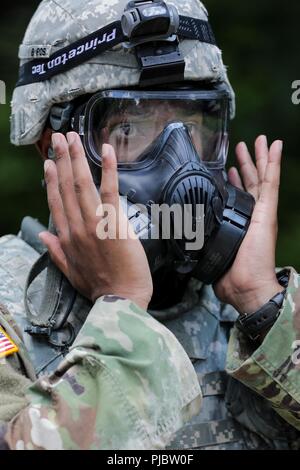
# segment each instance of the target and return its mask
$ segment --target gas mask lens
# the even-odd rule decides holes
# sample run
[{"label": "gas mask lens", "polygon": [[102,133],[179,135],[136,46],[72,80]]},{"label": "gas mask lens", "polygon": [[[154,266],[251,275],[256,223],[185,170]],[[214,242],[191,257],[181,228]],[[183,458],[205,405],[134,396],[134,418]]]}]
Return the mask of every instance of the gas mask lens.
[{"label": "gas mask lens", "polygon": [[93,96],[76,109],[73,116],[73,129],[79,131],[83,141],[95,184],[101,186],[101,152],[103,143],[114,146],[118,161],[120,194],[130,221],[146,252],[152,273],[174,270],[181,275],[191,275],[208,284],[213,283],[222,276],[231,264],[248,229],[254,204],[253,198],[248,194],[230,185],[225,178],[224,169],[228,146],[227,127],[229,112],[229,97],[225,90],[216,89],[203,91],[186,90],[168,91],[104,91]]},{"label": "gas mask lens", "polygon": [[157,92],[108,91],[97,94],[91,99],[86,108],[85,141],[88,153],[95,163],[101,164],[101,151],[103,143],[113,145],[120,166],[148,165],[151,152],[147,157],[147,150],[156,140],[170,123],[179,122],[185,125],[200,159],[207,164],[218,168],[225,165],[225,159],[224,144],[227,140],[228,97],[224,93],[214,91],[208,92],[174,91]]}]

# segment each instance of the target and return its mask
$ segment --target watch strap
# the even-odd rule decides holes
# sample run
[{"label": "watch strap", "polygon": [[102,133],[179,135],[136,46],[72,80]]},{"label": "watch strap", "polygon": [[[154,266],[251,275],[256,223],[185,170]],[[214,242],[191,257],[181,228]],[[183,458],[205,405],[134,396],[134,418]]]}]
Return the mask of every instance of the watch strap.
[{"label": "watch strap", "polygon": [[251,314],[247,314],[241,315],[237,322],[237,327],[253,341],[257,341],[261,336],[273,326],[279,316],[280,312],[286,293],[286,289],[283,291],[278,293],[258,310]]},{"label": "watch strap", "polygon": [[247,336],[253,341],[256,341],[262,338],[263,336],[275,323],[280,314],[281,308],[286,295],[286,290],[288,286],[290,274],[290,270],[285,268],[276,273],[278,283],[285,289],[277,294],[258,310],[251,314],[246,313],[240,316],[236,323],[237,327]]}]

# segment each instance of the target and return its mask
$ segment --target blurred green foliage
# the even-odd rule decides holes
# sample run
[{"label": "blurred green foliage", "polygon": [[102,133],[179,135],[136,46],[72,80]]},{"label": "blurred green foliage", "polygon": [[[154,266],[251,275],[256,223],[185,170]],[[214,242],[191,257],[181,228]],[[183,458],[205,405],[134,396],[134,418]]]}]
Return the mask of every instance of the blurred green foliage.
[{"label": "blurred green foliage", "polygon": [[[253,0],[249,3],[236,0],[206,0],[205,4],[210,12],[210,20],[223,53],[224,59],[229,68],[229,75],[237,96],[237,118],[232,122],[231,135],[231,144],[229,164],[234,163],[234,148],[236,143],[243,139],[252,149],[255,137],[260,134],[266,134],[270,140],[281,138],[285,143],[279,216],[279,238],[277,260],[277,265],[292,265],[300,270],[300,211],[298,210],[300,194],[299,130],[300,106],[293,105],[291,101],[292,90],[291,85],[294,80],[300,80],[299,53],[300,40],[299,33],[300,3],[296,0],[285,2],[281,0]],[[0,106],[0,202],[1,206],[0,234],[17,232],[23,215],[29,214],[40,219],[46,225],[48,214],[45,193],[41,186],[42,166],[34,147],[14,148],[9,142],[9,104]],[[1,1],[0,29],[1,33],[0,50],[0,79],[6,81],[8,104],[17,76],[18,63],[17,56],[18,46],[21,42],[27,23],[39,2],[31,0],[22,1],[17,0],[13,2]]]}]

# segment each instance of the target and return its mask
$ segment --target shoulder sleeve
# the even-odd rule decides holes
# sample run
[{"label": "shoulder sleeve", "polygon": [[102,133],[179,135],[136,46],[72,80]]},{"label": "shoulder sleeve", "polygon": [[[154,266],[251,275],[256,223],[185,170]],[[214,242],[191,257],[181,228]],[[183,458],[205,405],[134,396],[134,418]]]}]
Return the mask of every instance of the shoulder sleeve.
[{"label": "shoulder sleeve", "polygon": [[10,448],[41,449],[160,449],[165,447],[175,432],[200,409],[201,393],[194,369],[187,355],[172,333],[147,313],[128,300],[108,296],[99,299],[91,311],[70,352],[53,375],[41,378],[28,389],[29,405],[20,412],[9,424],[6,433],[6,440]]},{"label": "shoulder sleeve", "polygon": [[296,429],[300,430],[300,276],[291,268],[289,283],[285,300],[279,318],[258,349],[255,349],[241,332],[234,328],[230,340],[227,361],[227,369],[228,373],[246,385],[271,402],[272,406],[278,414]]}]

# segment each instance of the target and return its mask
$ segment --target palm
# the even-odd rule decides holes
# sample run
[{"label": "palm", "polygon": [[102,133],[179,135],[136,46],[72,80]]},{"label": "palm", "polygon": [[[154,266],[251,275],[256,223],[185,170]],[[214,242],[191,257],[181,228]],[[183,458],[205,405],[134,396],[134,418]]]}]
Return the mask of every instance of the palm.
[{"label": "palm", "polygon": [[216,293],[221,300],[228,301],[237,307],[239,303],[230,297],[234,296],[238,298],[240,293],[247,297],[246,291],[251,292],[265,291],[267,297],[277,285],[275,273],[275,254],[277,234],[277,217],[278,195],[280,176],[280,167],[282,143],[277,141],[268,149],[266,137],[262,136],[257,139],[255,145],[256,167],[253,162],[245,144],[241,143],[237,147],[236,151],[242,179],[235,167],[229,171],[229,179],[231,183],[241,189],[245,188],[257,200],[249,229],[238,253],[233,265],[223,278],[216,284],[215,289]]}]

